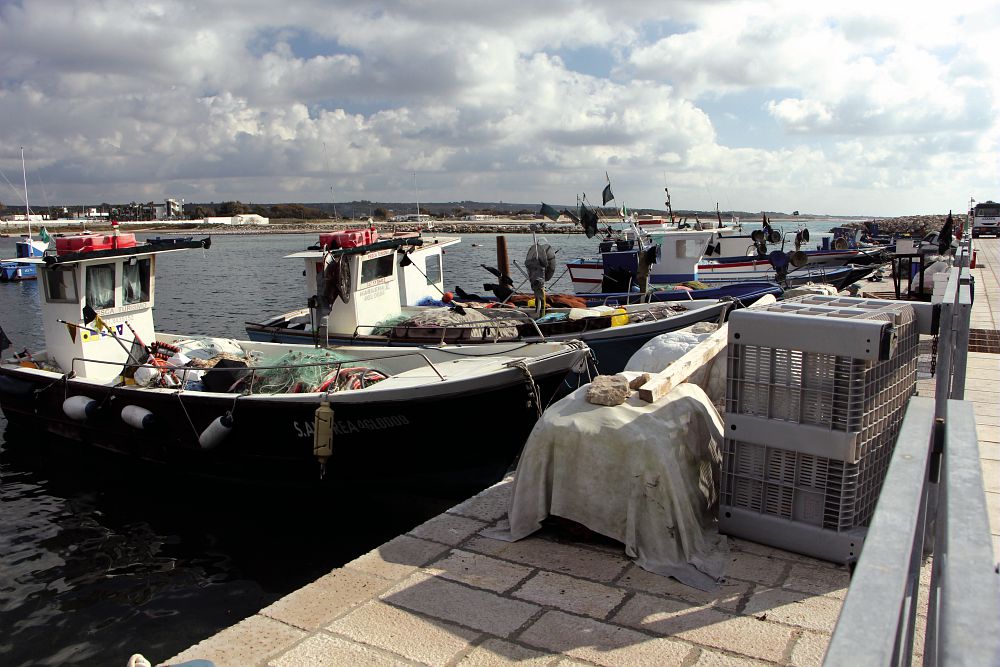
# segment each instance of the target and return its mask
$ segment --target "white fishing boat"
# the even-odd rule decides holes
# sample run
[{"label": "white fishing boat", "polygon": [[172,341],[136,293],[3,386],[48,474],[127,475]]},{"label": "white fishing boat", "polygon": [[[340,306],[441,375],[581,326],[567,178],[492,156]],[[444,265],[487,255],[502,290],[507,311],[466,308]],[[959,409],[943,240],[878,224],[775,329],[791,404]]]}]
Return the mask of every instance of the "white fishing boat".
[{"label": "white fishing boat", "polygon": [[137,244],[132,234],[56,236],[56,250],[32,261],[38,271],[45,349],[25,352],[0,360],[0,406],[10,424],[62,436],[70,447],[104,449],[131,459],[200,475],[290,485],[347,484],[387,485],[427,492],[471,491],[498,479],[513,461],[544,405],[579,373],[588,372],[589,349],[578,341],[410,347],[346,346],[319,349],[312,345],[275,344],[164,332],[154,326],[155,269],[166,253],[210,246],[210,240]]},{"label": "white fishing boat", "polygon": [[[418,345],[460,343],[467,345],[505,341],[535,342],[581,340],[591,348],[602,373],[619,373],[633,353],[653,337],[697,322],[722,320],[733,303],[732,299],[692,299],[681,302],[643,303],[575,308],[516,307],[496,300],[490,303],[462,301],[444,292],[441,276],[441,249],[459,240],[452,238],[424,237],[413,234],[381,239],[368,233],[349,237],[322,234],[319,246],[287,256],[305,261],[305,307],[245,325],[250,339],[259,341],[311,343],[325,345]],[[544,280],[551,280],[556,258],[547,244],[539,242],[525,264],[541,263],[551,270]]]}]

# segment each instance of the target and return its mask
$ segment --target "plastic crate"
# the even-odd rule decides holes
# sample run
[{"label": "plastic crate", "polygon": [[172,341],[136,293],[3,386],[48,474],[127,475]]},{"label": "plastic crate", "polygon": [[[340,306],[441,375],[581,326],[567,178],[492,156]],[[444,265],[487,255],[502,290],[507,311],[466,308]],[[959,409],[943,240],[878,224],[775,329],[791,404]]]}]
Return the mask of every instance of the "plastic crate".
[{"label": "plastic crate", "polygon": [[377,230],[371,229],[360,229],[326,233],[320,234],[320,246],[331,249],[346,248],[352,248],[370,244],[378,241],[378,235]]},{"label": "plastic crate", "polygon": [[727,380],[726,427],[720,495],[720,530],[740,537],[843,563],[857,557],[886,473],[907,400],[915,392],[918,333],[914,308],[899,302],[864,299],[832,299],[809,295],[757,310],[734,312],[730,319]]},{"label": "plastic crate", "polygon": [[116,236],[108,234],[87,234],[60,236],[55,237],[57,254],[71,253],[134,247],[136,243],[134,233],[122,233]]}]

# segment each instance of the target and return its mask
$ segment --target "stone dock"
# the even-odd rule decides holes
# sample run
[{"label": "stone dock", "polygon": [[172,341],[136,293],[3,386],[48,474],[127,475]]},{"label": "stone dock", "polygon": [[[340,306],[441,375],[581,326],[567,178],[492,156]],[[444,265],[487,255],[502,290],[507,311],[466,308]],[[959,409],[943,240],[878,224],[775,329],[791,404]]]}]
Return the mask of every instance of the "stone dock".
[{"label": "stone dock", "polygon": [[[847,568],[739,539],[732,539],[727,579],[715,593],[705,593],[643,570],[626,557],[621,545],[553,527],[511,544],[480,535],[504,517],[513,484],[508,479],[266,607],[253,616],[210,637],[160,664],[169,665],[200,658],[223,666],[314,667],[340,665],[454,665],[463,667],[516,664],[563,667],[573,665],[821,665],[849,585]],[[1000,354],[969,351],[965,400],[973,401],[995,558],[1000,556]],[[977,240],[976,296],[970,328],[995,332],[1000,314],[1000,239]],[[930,569],[929,562],[923,567],[914,660],[922,649]],[[918,381],[920,395],[934,395],[934,379]]]}]

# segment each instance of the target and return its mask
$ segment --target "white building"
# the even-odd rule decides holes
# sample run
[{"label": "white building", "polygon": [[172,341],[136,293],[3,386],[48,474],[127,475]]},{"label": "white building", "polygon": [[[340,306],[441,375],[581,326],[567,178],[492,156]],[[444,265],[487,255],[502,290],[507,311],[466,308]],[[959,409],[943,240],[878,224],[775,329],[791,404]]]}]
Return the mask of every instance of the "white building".
[{"label": "white building", "polygon": [[430,223],[433,218],[427,214],[405,214],[394,216],[389,221],[396,222],[407,222]]},{"label": "white building", "polygon": [[221,216],[206,217],[203,221],[207,224],[236,225],[269,225],[269,218],[264,217],[257,214],[241,214],[239,215],[225,217]]}]

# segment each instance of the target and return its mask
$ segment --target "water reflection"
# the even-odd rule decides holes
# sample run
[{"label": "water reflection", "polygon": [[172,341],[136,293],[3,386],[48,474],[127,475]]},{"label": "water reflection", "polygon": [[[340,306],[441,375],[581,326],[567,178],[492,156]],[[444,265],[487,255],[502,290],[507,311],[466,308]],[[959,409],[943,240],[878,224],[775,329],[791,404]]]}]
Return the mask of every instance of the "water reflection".
[{"label": "water reflection", "polygon": [[413,504],[378,493],[369,498],[245,488],[174,476],[105,456],[74,453],[72,443],[25,434],[8,428],[0,458],[0,482],[5,520],[0,526],[0,627],[6,636],[0,643],[0,665],[124,663],[135,650],[162,660],[207,636],[250,615],[275,600],[448,507],[454,500],[428,498]]}]

